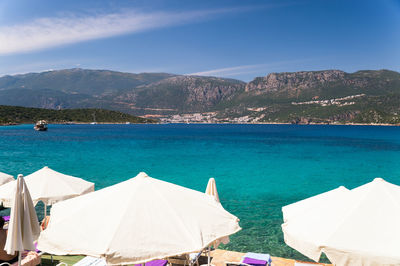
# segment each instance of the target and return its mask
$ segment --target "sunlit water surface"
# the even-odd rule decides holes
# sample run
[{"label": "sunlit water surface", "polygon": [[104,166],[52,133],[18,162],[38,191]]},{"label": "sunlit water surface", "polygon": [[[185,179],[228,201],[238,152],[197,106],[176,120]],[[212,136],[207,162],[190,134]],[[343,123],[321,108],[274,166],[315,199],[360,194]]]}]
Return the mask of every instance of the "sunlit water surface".
[{"label": "sunlit water surface", "polygon": [[[267,252],[275,256],[303,259],[304,257],[284,244],[281,228],[282,220],[281,207],[313,195],[333,189],[341,185],[352,188],[381,177],[393,183],[400,184],[400,127],[347,126],[253,125],[171,125],[50,125],[48,132],[35,132],[31,125],[0,127],[0,171],[15,175],[20,173],[27,175],[47,165],[55,170],[94,182],[97,190],[112,185],[132,177],[142,171],[153,177],[204,192],[209,177],[215,177],[221,201],[226,209],[240,218],[240,224],[243,230],[231,237],[231,243],[223,248],[241,251]],[[40,204],[38,210],[39,218],[43,217]],[[112,217],[113,210],[104,210]]]}]

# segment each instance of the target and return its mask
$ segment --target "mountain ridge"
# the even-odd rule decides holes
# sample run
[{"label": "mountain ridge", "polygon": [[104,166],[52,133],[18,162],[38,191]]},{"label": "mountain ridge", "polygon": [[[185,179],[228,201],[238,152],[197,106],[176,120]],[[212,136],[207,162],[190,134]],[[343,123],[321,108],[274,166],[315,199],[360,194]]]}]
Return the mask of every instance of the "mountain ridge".
[{"label": "mountain ridge", "polygon": [[319,122],[323,123],[363,121],[374,123],[398,123],[399,103],[397,99],[400,95],[400,73],[389,70],[362,70],[351,73],[333,69],[327,70],[272,73],[262,77],[257,77],[248,83],[233,79],[163,73],[132,73],[104,70],[95,70],[75,68],[37,73],[31,73],[0,77],[0,104],[16,105],[54,109],[85,108],[101,108],[125,112],[135,115],[150,116],[167,118],[175,115],[214,112],[211,122],[241,121],[246,122]]}]

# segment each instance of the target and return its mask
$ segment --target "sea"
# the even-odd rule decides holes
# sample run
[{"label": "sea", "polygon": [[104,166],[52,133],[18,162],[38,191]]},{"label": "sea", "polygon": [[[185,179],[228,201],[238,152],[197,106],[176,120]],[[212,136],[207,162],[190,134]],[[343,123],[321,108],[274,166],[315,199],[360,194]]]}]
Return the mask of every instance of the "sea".
[{"label": "sea", "polygon": [[[200,191],[205,191],[209,177],[215,177],[221,202],[224,208],[239,218],[242,230],[231,237],[231,242],[221,248],[244,252],[248,251],[268,253],[274,256],[302,259],[306,258],[285,244],[281,230],[282,218],[281,208],[286,205],[323,192],[334,189],[342,185],[350,189],[371,181],[376,177],[381,177],[390,182],[400,185],[400,127],[382,126],[306,125],[256,125],[234,124],[180,124],[108,125],[104,124],[90,125],[49,125],[48,132],[36,132],[32,125],[0,126],[0,171],[16,176],[20,174],[27,175],[45,166],[66,174],[76,176],[95,183],[96,190],[112,185],[136,176],[140,172],[146,172],[149,176]],[[43,206],[38,204],[38,217],[43,218]],[[106,210],[112,219],[113,209]],[[6,214],[8,210],[3,210],[1,214]]]}]

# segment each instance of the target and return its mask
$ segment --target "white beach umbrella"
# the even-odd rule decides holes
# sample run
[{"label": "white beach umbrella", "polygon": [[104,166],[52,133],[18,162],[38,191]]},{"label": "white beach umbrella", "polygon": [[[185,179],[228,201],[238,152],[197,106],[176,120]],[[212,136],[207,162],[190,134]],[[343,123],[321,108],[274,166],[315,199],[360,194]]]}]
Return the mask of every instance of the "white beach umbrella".
[{"label": "white beach umbrella", "polygon": [[297,215],[302,214],[306,211],[312,211],[310,212],[316,211],[320,208],[322,208],[327,204],[333,201],[335,202],[337,198],[343,197],[351,191],[344,187],[345,186],[340,186],[340,187],[318,195],[305,199],[283,207],[282,209],[283,217],[284,222],[287,222],[291,218]]},{"label": "white beach umbrella", "polygon": [[55,204],[52,209],[52,217],[46,230],[42,232],[38,242],[38,249],[53,254],[61,255],[72,254],[82,254],[105,258],[108,264],[135,264],[177,255],[185,254],[202,250],[215,240],[239,231],[238,218],[227,212],[213,199],[203,193],[149,177],[144,173],[140,173],[136,177],[112,186],[72,199]]},{"label": "white beach umbrella", "polygon": [[1,172],[0,173],[0,186],[9,182],[14,181],[14,179],[12,175],[9,175],[5,173]]},{"label": "white beach umbrella", "polygon": [[331,197],[322,204],[314,204],[313,208],[305,209],[302,213],[298,212],[295,216],[290,217],[282,226],[285,242],[290,246],[314,260],[318,261],[323,251],[334,265],[400,265],[400,247],[399,243],[400,235],[400,187],[389,183],[380,178],[376,178],[375,180],[341,195],[336,197]]},{"label": "white beach umbrella", "polygon": [[[63,200],[71,198],[94,191],[94,183],[89,182],[82,179],[57,172],[47,167],[45,167],[29,175],[24,178],[29,189],[35,206],[40,200],[47,206]],[[5,207],[11,207],[11,200],[12,196],[11,189],[17,181],[14,181],[1,186],[0,187],[0,202],[2,202]]]},{"label": "white beach umbrella", "polygon": [[8,254],[13,255],[17,251],[19,251],[19,266],[21,262],[21,252],[25,250],[36,250],[33,241],[36,240],[39,235],[40,231],[38,220],[30,194],[22,175],[19,175],[12,191],[14,197],[13,197],[9,224],[7,238],[4,249]]},{"label": "white beach umbrella", "polygon": [[[205,193],[211,196],[215,199],[216,202],[220,203],[219,197],[216,185],[216,182],[214,178],[210,178],[207,185]],[[226,236],[222,238],[217,240],[213,243],[214,247],[216,248],[218,247],[220,243],[226,244],[230,243],[228,242],[230,241],[228,236]]]},{"label": "white beach umbrella", "polygon": [[207,185],[205,193],[214,197],[214,199],[218,202],[220,202],[218,193],[215,180],[214,178],[210,178]]}]

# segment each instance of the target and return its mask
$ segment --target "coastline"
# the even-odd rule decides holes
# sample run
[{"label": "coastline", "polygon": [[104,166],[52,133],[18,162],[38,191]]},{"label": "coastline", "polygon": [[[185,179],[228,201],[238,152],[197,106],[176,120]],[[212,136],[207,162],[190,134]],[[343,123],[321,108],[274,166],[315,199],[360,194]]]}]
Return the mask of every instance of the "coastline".
[{"label": "coastline", "polygon": [[[92,124],[92,122],[73,122],[63,123],[59,122],[61,123],[47,123],[50,125],[89,125],[104,124],[102,125],[109,124],[121,125],[138,124],[136,125],[143,124],[160,124],[158,123],[138,123],[128,122],[130,123],[122,122],[96,122],[96,124]],[[34,123],[7,123],[5,124],[0,124],[0,126],[11,126],[28,125],[34,125]]]},{"label": "coastline", "polygon": [[[300,123],[276,122],[269,122],[247,123],[200,123],[196,122],[180,123],[138,123],[128,122],[130,123],[122,122],[98,122],[95,124],[92,124],[92,122],[70,122],[68,123],[48,123],[54,125],[96,125],[96,124],[101,125],[139,125],[152,124],[156,125],[177,124],[189,124],[194,125],[198,124],[205,125],[299,125],[303,126],[312,125],[338,126],[391,126],[396,127],[400,126],[400,124],[376,123],[317,123]],[[29,125],[34,123],[6,123],[4,124],[0,124],[0,126],[8,126]]]}]

